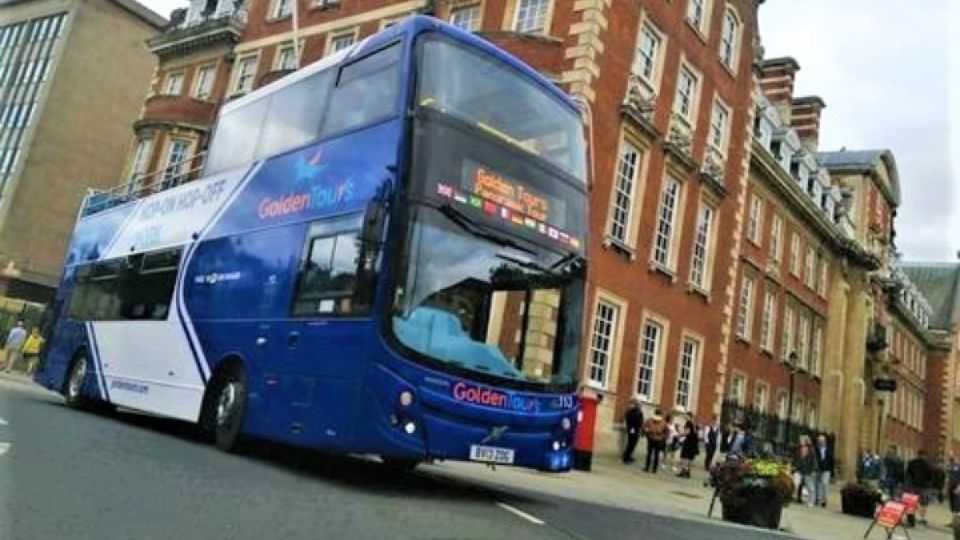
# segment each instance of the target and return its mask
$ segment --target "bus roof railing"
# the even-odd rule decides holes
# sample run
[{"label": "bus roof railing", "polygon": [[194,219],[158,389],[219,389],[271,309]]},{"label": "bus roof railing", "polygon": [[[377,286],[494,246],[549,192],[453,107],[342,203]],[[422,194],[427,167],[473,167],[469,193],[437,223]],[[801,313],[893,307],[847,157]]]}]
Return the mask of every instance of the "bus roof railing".
[{"label": "bus roof railing", "polygon": [[92,215],[178,186],[201,177],[206,151],[147,173],[135,173],[128,182],[108,189],[89,189],[84,199],[80,213],[81,217]]}]

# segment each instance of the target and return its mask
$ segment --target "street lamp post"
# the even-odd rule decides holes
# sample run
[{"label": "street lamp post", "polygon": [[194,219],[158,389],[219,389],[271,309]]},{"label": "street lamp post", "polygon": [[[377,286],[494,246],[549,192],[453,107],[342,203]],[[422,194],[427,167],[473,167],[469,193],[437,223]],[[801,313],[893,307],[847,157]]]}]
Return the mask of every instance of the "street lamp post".
[{"label": "street lamp post", "polygon": [[791,426],[793,411],[795,376],[798,357],[797,352],[793,351],[788,354],[789,380],[788,405],[784,445],[788,448],[791,440]]}]

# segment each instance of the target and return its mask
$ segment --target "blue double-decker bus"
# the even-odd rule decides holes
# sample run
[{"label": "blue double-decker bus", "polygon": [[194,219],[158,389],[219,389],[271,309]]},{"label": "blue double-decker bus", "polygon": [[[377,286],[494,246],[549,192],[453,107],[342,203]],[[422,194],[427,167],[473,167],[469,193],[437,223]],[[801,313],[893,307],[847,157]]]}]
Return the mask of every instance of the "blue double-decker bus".
[{"label": "blue double-decker bus", "polygon": [[335,452],[377,454],[390,466],[406,469],[429,459],[473,460],[556,471],[568,470],[577,409],[575,395],[584,288],[586,213],[585,153],[581,120],[575,102],[538,73],[486,41],[428,17],[415,17],[223,106],[199,178],[187,182],[166,170],[161,182],[92,194],[84,203],[69,247],[37,382],[61,393],[72,408],[108,404],[198,423],[228,452],[249,436]]}]

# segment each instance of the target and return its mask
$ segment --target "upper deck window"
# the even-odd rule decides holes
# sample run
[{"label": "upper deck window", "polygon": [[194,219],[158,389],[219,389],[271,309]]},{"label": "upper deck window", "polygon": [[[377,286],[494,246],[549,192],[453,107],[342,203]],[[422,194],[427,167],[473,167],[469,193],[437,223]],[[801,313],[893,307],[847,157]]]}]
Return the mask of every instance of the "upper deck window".
[{"label": "upper deck window", "polygon": [[478,54],[444,40],[428,39],[423,43],[420,53],[420,78],[418,102],[421,107],[427,107],[458,118],[549,162],[582,181],[585,177],[585,156],[581,121],[575,110],[565,105],[547,90],[503,63],[490,56]]}]

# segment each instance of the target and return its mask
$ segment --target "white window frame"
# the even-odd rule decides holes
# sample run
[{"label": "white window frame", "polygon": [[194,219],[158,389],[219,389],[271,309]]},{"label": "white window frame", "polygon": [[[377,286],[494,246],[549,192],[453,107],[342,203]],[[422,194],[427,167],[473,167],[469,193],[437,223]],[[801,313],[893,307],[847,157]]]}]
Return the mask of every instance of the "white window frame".
[{"label": "white window frame", "polygon": [[[632,245],[635,198],[643,164],[644,156],[644,150],[625,140],[621,140],[612,194],[607,231],[611,239],[624,245]],[[633,162],[629,161],[629,156],[633,156]]]},{"label": "white window frame", "polygon": [[[355,27],[348,30],[342,30],[329,33],[328,40],[326,46],[326,56],[328,56],[349,48],[357,43],[358,31]],[[341,45],[341,40],[346,38],[350,38],[350,43],[346,45]]]},{"label": "white window frame", "polygon": [[742,31],[742,24],[740,18],[736,12],[732,7],[727,6],[724,12],[718,51],[720,62],[732,72],[736,72],[737,62],[739,58],[740,38]]},{"label": "white window frame", "polygon": [[[466,31],[474,32],[480,29],[482,24],[483,6],[479,3],[457,6],[450,10],[449,23]],[[465,21],[471,23],[468,28],[457,23],[457,16],[464,13],[471,13],[474,15]]]},{"label": "white window frame", "polygon": [[[211,96],[213,87],[216,77],[216,64],[209,64],[197,67],[194,78],[193,97],[199,100],[208,100]],[[207,76],[202,76],[205,72]]]},{"label": "white window frame", "polygon": [[652,258],[655,265],[662,268],[670,270],[674,268],[675,239],[677,235],[678,214],[680,210],[682,197],[682,183],[669,175],[665,175],[662,183],[658,208],[657,225],[655,232]]},{"label": "white window frame", "polygon": [[238,58],[236,64],[235,72],[231,86],[233,95],[236,95],[248,93],[253,90],[256,75],[259,65],[259,54],[252,54]]},{"label": "white window frame", "polygon": [[778,213],[773,213],[771,220],[770,247],[769,256],[775,262],[779,264],[782,260],[784,220]]},{"label": "white window frame", "polygon": [[727,154],[731,109],[722,102],[719,98],[715,98],[713,104],[710,122],[708,140],[710,147],[722,157],[725,158]]},{"label": "white window frame", "polygon": [[735,403],[741,406],[745,404],[746,392],[746,388],[748,380],[746,374],[738,371],[734,371],[731,377],[730,389],[728,398]]},{"label": "white window frame", "polygon": [[[633,67],[633,71],[653,89],[657,87],[659,82],[661,60],[666,38],[650,21],[644,21],[641,25],[638,35]],[[652,50],[647,50],[647,35],[652,39]]]},{"label": "white window frame", "polygon": [[820,297],[826,298],[827,294],[827,287],[829,279],[829,263],[826,257],[822,256],[820,262],[820,267],[818,271],[819,275],[817,282],[817,291]]},{"label": "white window frame", "polygon": [[674,98],[673,111],[691,130],[695,127],[696,119],[697,105],[699,100],[700,82],[700,75],[685,63],[682,63],[677,77],[676,90]]},{"label": "white window frame", "polygon": [[822,365],[823,337],[824,331],[824,325],[820,320],[814,322],[813,329],[813,335],[811,344],[810,363],[810,373],[818,377],[821,373]]},{"label": "white window frame", "polygon": [[763,414],[768,410],[769,400],[769,386],[765,381],[757,380],[754,385],[754,395],[752,404],[754,411]]},{"label": "white window frame", "polygon": [[779,420],[784,420],[788,419],[789,407],[789,403],[788,394],[782,391],[777,394],[777,413],[776,415]]},{"label": "white window frame", "polygon": [[181,71],[167,74],[164,80],[163,89],[163,95],[174,96],[181,95],[183,90],[184,72]]},{"label": "white window frame", "polygon": [[[515,0],[512,30],[521,33],[539,34],[548,35],[553,6],[553,0]],[[530,15],[532,12],[536,18],[532,19],[533,23],[539,22],[539,24],[531,24],[525,19],[521,19],[521,15]]]},{"label": "white window frame", "polygon": [[274,0],[271,6],[270,13],[270,19],[273,20],[282,18],[291,15],[294,4],[297,0]]},{"label": "white window frame", "polygon": [[777,314],[777,298],[774,292],[767,290],[765,292],[761,320],[759,343],[761,349],[774,354],[774,324]]},{"label": "white window frame", "polygon": [[[710,15],[711,0],[688,0],[685,16],[684,17],[688,24],[704,37],[706,37]],[[695,15],[699,10],[699,16]]]},{"label": "white window frame", "polygon": [[749,240],[756,245],[760,245],[760,233],[763,228],[763,200],[757,193],[752,193],[750,201],[746,235]]},{"label": "white window frame", "polygon": [[[276,71],[296,69],[298,63],[296,57],[297,53],[297,49],[292,42],[288,43],[277,45],[274,63],[274,70]],[[284,58],[288,55],[291,65],[287,67],[284,66]]]},{"label": "white window frame", "polygon": [[794,231],[791,236],[790,253],[790,272],[794,277],[799,277],[800,269],[800,234]]},{"label": "white window frame", "polygon": [[[587,367],[587,374],[588,384],[601,388],[607,388],[614,361],[615,348],[622,314],[622,305],[600,298],[595,303],[588,352],[590,356]],[[601,317],[601,310],[606,310],[611,315]]]},{"label": "white window frame", "polygon": [[750,341],[752,336],[753,310],[756,280],[751,276],[745,273],[742,277],[737,311],[736,332],[737,337],[745,341]]},{"label": "white window frame", "polygon": [[657,370],[659,365],[666,334],[666,326],[660,321],[648,317],[643,320],[638,347],[637,368],[635,382],[636,396],[643,400],[650,402],[654,401],[657,381]]},{"label": "white window frame", "polygon": [[716,219],[716,210],[711,206],[701,201],[698,212],[691,257],[689,282],[696,289],[704,292],[709,291],[712,280],[713,255],[712,251],[714,228],[714,223]]},{"label": "white window frame", "polygon": [[695,403],[696,378],[700,359],[702,344],[700,340],[688,335],[684,335],[681,341],[680,354],[678,361],[677,388],[674,402],[677,409],[683,411],[691,411]]},{"label": "white window frame", "polygon": [[797,344],[798,366],[809,372],[810,366],[809,350],[808,347],[810,340],[811,319],[809,314],[805,310],[801,310],[798,317]]},{"label": "white window frame", "polygon": [[[169,141],[167,145],[162,177],[163,182],[175,181],[180,182],[185,173],[184,167],[191,159],[192,141],[185,139],[174,138]],[[176,148],[183,148],[183,153],[179,160],[174,161],[174,156]]]},{"label": "white window frame", "polygon": [[783,320],[781,338],[781,356],[784,361],[787,361],[791,352],[794,352],[794,348],[796,347],[795,338],[796,308],[788,301],[785,306]]},{"label": "white window frame", "polygon": [[139,183],[140,179],[146,174],[153,148],[153,139],[150,137],[145,137],[138,140],[136,146],[131,164],[130,173],[127,181],[135,188],[134,183]]},{"label": "white window frame", "polygon": [[808,244],[806,250],[804,264],[804,274],[803,279],[806,286],[812,290],[815,288],[816,270],[816,260],[817,254],[815,249],[812,245]]}]

